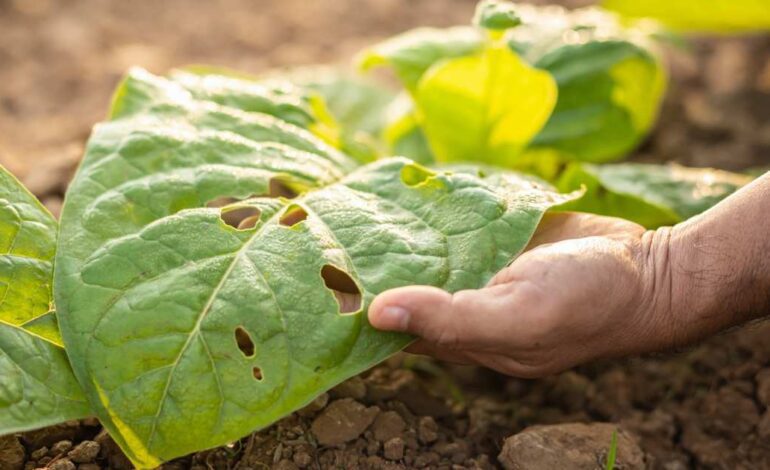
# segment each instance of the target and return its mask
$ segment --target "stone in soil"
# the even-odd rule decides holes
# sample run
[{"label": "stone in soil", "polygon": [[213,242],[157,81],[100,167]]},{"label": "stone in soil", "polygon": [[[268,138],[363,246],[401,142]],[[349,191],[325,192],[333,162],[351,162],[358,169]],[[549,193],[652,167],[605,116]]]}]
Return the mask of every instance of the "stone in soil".
[{"label": "stone in soil", "polygon": [[76,468],[75,464],[70,460],[65,458],[63,459],[55,460],[49,464],[46,468],[48,470],[75,470]]},{"label": "stone in soil", "polygon": [[401,460],[404,456],[404,451],[405,445],[404,440],[400,437],[393,437],[385,442],[383,446],[383,455],[386,459],[395,461],[396,460]]},{"label": "stone in soil", "polygon": [[377,441],[384,442],[399,436],[401,435],[406,427],[406,424],[404,420],[399,414],[394,411],[386,411],[379,414],[372,424],[372,430],[374,437]]},{"label": "stone in soil", "polygon": [[94,461],[100,452],[101,446],[96,441],[86,440],[77,445],[77,446],[68,453],[68,457],[75,463],[89,463]]},{"label": "stone in soil", "polygon": [[436,422],[433,418],[429,416],[425,416],[420,418],[418,422],[418,437],[420,441],[424,444],[430,444],[438,439],[438,426]]},{"label": "stone in soil", "polygon": [[498,458],[503,467],[509,470],[545,470],[558,469],[593,470],[604,467],[613,432],[617,431],[618,441],[616,467],[627,470],[646,469],[644,452],[639,447],[635,438],[625,431],[618,429],[616,425],[605,423],[595,423],[591,424],[573,423],[547,426],[534,426],[506,439],[501,452]]},{"label": "stone in soil", "polygon": [[49,455],[55,457],[68,452],[72,449],[73,445],[72,441],[68,440],[63,440],[54,444],[49,451]]},{"label": "stone in soil", "polygon": [[25,449],[16,437],[12,435],[0,437],[0,464],[2,464],[2,468],[10,470],[19,470],[24,467],[25,457]]},{"label": "stone in soil", "polygon": [[318,415],[311,425],[311,431],[321,445],[332,446],[340,445],[355,439],[361,435],[372,423],[380,410],[375,406],[367,407],[350,398],[344,398],[333,402]]}]

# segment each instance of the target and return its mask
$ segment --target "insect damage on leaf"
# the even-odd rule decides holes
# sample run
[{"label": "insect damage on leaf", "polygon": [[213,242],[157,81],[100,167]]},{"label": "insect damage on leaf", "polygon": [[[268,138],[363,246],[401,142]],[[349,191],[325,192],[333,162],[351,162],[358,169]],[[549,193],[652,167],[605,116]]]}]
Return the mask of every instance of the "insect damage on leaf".
[{"label": "insect damage on leaf", "polygon": [[339,305],[339,312],[342,314],[356,313],[360,311],[362,303],[361,291],[349,274],[333,265],[327,264],[322,267],[321,273],[325,286],[330,289]]},{"label": "insect damage on leaf", "polygon": [[[406,335],[374,331],[365,318],[366,307],[378,292],[409,284],[433,285],[451,291],[482,286],[525,247],[545,210],[573,198],[546,187],[495,185],[471,174],[433,171],[402,158],[385,159],[362,167],[306,130],[313,125],[297,118],[288,123],[282,98],[265,92],[264,86],[239,79],[207,76],[160,78],[136,69],[128,75],[115,99],[115,120],[96,126],[64,207],[56,269],[56,292],[63,337],[78,378],[101,421],[137,467],[150,467],[177,456],[229,442],[270,423],[309,402],[319,393],[391,355],[412,340]],[[294,118],[298,100],[288,108]]]}]

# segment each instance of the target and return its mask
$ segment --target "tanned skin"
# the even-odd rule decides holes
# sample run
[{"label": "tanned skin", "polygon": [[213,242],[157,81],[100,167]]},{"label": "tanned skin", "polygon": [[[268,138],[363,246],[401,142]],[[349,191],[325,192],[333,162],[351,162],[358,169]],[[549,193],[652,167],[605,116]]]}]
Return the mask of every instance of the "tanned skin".
[{"label": "tanned skin", "polygon": [[624,220],[578,213],[547,214],[526,252],[496,275],[485,288],[449,293],[433,287],[419,286],[403,287],[380,294],[369,307],[369,320],[377,329],[408,332],[420,338],[407,350],[455,362],[479,364],[518,377],[538,377],[555,373],[589,361],[671,349],[689,345],[721,331],[770,314],[770,172],[702,214],[676,226],[650,230]]}]

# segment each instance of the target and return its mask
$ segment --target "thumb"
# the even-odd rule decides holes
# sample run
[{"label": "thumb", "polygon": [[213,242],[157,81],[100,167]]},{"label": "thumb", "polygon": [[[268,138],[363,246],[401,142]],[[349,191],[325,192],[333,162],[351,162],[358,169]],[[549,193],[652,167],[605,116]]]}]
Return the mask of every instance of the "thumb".
[{"label": "thumb", "polygon": [[377,296],[369,307],[368,316],[370,322],[376,329],[404,332],[421,337],[429,342],[448,348],[455,348],[472,344],[484,344],[492,342],[499,332],[500,326],[495,319],[497,313],[501,311],[500,298],[492,292],[495,288],[462,291],[452,294],[438,288],[426,286],[411,286],[389,290]]}]

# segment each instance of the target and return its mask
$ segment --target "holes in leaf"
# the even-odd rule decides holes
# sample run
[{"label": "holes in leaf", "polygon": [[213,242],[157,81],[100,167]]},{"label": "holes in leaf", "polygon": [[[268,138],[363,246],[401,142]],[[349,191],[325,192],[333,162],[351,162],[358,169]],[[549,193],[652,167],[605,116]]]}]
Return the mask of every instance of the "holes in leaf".
[{"label": "holes in leaf", "polygon": [[436,173],[421,165],[414,163],[403,166],[401,173],[401,180],[408,186],[415,186],[423,184],[436,175]]},{"label": "holes in leaf", "polygon": [[258,208],[251,206],[245,206],[237,207],[228,210],[224,209],[220,211],[220,218],[228,225],[239,230],[246,230],[255,227],[260,218],[261,212]]},{"label": "holes in leaf", "polygon": [[308,215],[306,211],[301,207],[297,205],[293,204],[288,207],[280,218],[279,221],[280,224],[286,226],[291,227],[302,221],[306,220]]},{"label": "holes in leaf", "polygon": [[261,211],[256,207],[245,205],[238,206],[237,204],[242,200],[231,197],[219,197],[208,202],[205,207],[214,208],[220,208],[220,217],[225,224],[239,230],[244,230],[252,228],[258,223],[261,213]]},{"label": "holes in leaf", "polygon": [[252,369],[253,378],[254,377],[257,381],[261,381],[263,378],[262,369],[256,366]]},{"label": "holes in leaf", "polygon": [[255,345],[250,335],[244,328],[239,326],[235,330],[234,334],[237,345],[239,349],[243,354],[246,358],[250,358],[254,357],[255,353]]},{"label": "holes in leaf", "polygon": [[321,274],[326,287],[332,291],[339,306],[339,310],[341,314],[357,313],[361,308],[362,302],[362,297],[361,292],[355,282],[349,274],[333,265],[327,264],[322,267]]}]

